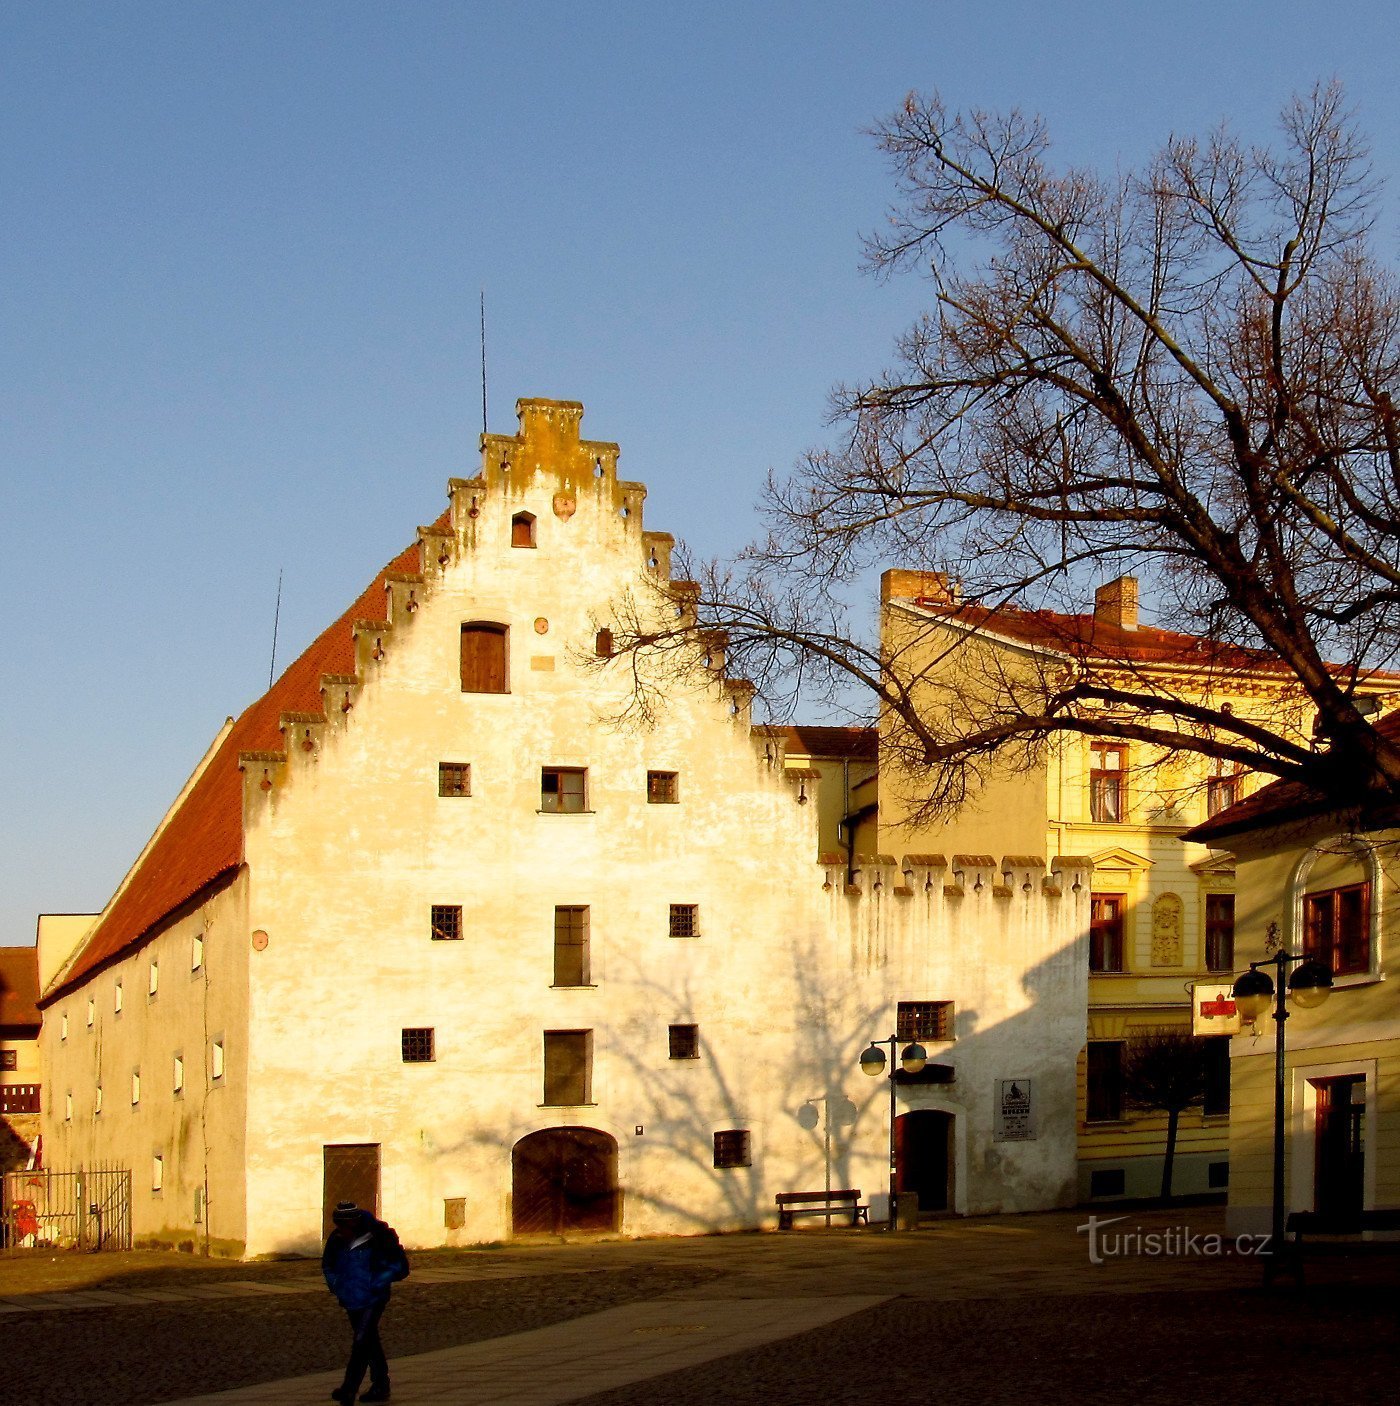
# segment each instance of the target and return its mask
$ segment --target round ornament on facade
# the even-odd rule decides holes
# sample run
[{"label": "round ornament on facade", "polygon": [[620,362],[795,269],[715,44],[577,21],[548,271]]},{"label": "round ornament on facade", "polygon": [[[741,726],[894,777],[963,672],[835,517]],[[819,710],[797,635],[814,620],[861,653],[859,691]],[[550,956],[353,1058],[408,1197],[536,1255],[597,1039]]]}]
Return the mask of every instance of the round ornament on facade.
[{"label": "round ornament on facade", "polygon": [[269,936],[266,931],[261,929],[253,932],[251,940],[253,949],[260,952],[267,948],[269,941]]},{"label": "round ornament on facade", "polygon": [[537,617],[534,622],[534,628],[537,634],[543,635],[547,633],[549,629],[549,621],[544,617]]}]

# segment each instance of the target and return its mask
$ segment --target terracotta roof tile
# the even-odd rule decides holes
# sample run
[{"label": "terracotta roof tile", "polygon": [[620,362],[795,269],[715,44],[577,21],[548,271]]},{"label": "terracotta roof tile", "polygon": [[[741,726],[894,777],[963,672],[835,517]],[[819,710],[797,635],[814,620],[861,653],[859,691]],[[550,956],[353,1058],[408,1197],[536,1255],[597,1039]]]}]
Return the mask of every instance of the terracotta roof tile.
[{"label": "terracotta roof tile", "polygon": [[[420,570],[421,548],[416,542],[387,565],[348,609],[289,666],[269,690],[242,713],[180,805],[154,839],[143,859],[110,903],[80,953],[43,997],[45,1005],[89,975],[154,934],[166,919],[203,892],[232,878],[243,862],[243,785],[238,763],[239,753],[283,751],[280,721],[284,713],[321,713],[321,676],[355,673],[354,621],[385,621],[386,577]],[[446,512],[435,526],[451,521]]]}]

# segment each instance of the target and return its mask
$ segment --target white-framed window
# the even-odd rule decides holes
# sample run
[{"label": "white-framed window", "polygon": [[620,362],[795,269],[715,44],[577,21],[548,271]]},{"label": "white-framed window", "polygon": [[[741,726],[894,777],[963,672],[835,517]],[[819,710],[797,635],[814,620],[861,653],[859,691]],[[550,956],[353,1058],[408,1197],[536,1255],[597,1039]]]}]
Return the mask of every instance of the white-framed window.
[{"label": "white-framed window", "polygon": [[222,1038],[213,1041],[211,1049],[211,1078],[216,1081],[223,1077],[225,1069],[225,1049],[224,1042]]},{"label": "white-framed window", "polygon": [[182,1055],[177,1053],[173,1060],[173,1092],[177,1094],[182,1093],[184,1082],[184,1063]]},{"label": "white-framed window", "polygon": [[204,961],[204,937],[202,933],[194,935],[192,939],[191,962],[191,971],[197,971],[201,969]]}]

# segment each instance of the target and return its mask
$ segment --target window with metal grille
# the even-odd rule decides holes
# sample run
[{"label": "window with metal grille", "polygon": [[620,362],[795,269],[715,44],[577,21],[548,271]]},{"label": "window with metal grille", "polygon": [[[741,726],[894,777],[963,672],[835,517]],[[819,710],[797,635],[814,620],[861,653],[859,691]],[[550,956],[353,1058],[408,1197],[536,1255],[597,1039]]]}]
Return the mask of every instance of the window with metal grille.
[{"label": "window with metal grille", "polygon": [[1091,1122],[1119,1121],[1122,1115],[1122,1074],[1124,1041],[1092,1041],[1087,1047],[1086,1086],[1086,1121]]},{"label": "window with metal grille", "polygon": [[465,797],[471,795],[471,769],[468,763],[440,762],[438,771],[439,787],[439,795],[443,797]]},{"label": "window with metal grille", "polygon": [[1204,1046],[1205,1084],[1203,1111],[1205,1115],[1224,1115],[1230,1112],[1230,1036],[1206,1037]]},{"label": "window with metal grille", "polygon": [[1093,744],[1090,750],[1090,812],[1093,822],[1114,823],[1125,820],[1127,748],[1121,745]]},{"label": "window with metal grille", "polygon": [[1362,883],[1304,895],[1304,951],[1325,963],[1337,975],[1368,973],[1371,965],[1370,918],[1370,884]]},{"label": "window with metal grille", "polygon": [[669,907],[669,935],[673,937],[686,938],[697,937],[699,933],[698,905],[671,903]]},{"label": "window with metal grille", "polygon": [[713,1156],[713,1164],[715,1168],[728,1168],[747,1167],[751,1165],[750,1131],[746,1130],[727,1130],[715,1132],[713,1136],[714,1149]]},{"label": "window with metal grille", "polygon": [[1089,970],[1096,973],[1121,973],[1124,969],[1124,895],[1091,894]]},{"label": "window with metal grille", "polygon": [[679,1059],[698,1059],[700,1055],[698,1024],[673,1024],[668,1027],[669,1035],[669,1057],[674,1060]]},{"label": "window with metal grille", "polygon": [[1208,894],[1205,901],[1205,956],[1207,969],[1213,972],[1233,971],[1234,959],[1235,899],[1233,894]]},{"label": "window with metal grille", "polygon": [[591,1070],[592,1030],[548,1030],[543,1033],[544,1073],[543,1103],[552,1106],[575,1106],[588,1104],[591,1100]]},{"label": "window with metal grille", "polygon": [[508,628],[504,625],[492,622],[471,622],[462,624],[460,658],[461,688],[462,692],[503,693],[507,691],[507,656]]},{"label": "window with metal grille", "polygon": [[580,813],[586,810],[586,768],[544,767],[541,773],[541,811],[547,813]]},{"label": "window with metal grille", "polygon": [[432,1062],[435,1058],[434,1028],[428,1027],[402,1028],[401,1035],[401,1053],[403,1062]]},{"label": "window with metal grille", "polygon": [[527,512],[520,512],[513,516],[511,522],[511,547],[532,548],[536,546],[535,532],[536,522],[535,516]]},{"label": "window with metal grille", "polygon": [[647,775],[647,801],[652,804],[673,804],[678,802],[678,773],[673,771],[648,770]]},{"label": "window with metal grille", "polygon": [[950,1001],[900,1001],[897,1006],[897,1036],[900,1041],[947,1041],[954,1039],[954,1004]]},{"label": "window with metal grille", "polygon": [[590,957],[589,946],[590,912],[588,906],[556,906],[554,925],[554,971],[553,984],[557,987],[587,986],[590,981]]},{"label": "window with metal grille", "polygon": [[462,936],[462,909],[460,905],[431,905],[431,936],[434,941],[460,940]]}]

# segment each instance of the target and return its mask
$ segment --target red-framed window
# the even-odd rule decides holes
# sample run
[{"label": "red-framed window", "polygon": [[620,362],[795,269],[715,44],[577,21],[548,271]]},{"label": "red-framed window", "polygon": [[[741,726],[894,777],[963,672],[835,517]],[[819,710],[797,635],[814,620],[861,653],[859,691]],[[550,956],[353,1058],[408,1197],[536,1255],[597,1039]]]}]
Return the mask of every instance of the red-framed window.
[{"label": "red-framed window", "polygon": [[1335,975],[1364,974],[1371,970],[1370,915],[1370,887],[1367,882],[1306,894],[1303,901],[1304,951],[1326,963]]}]

